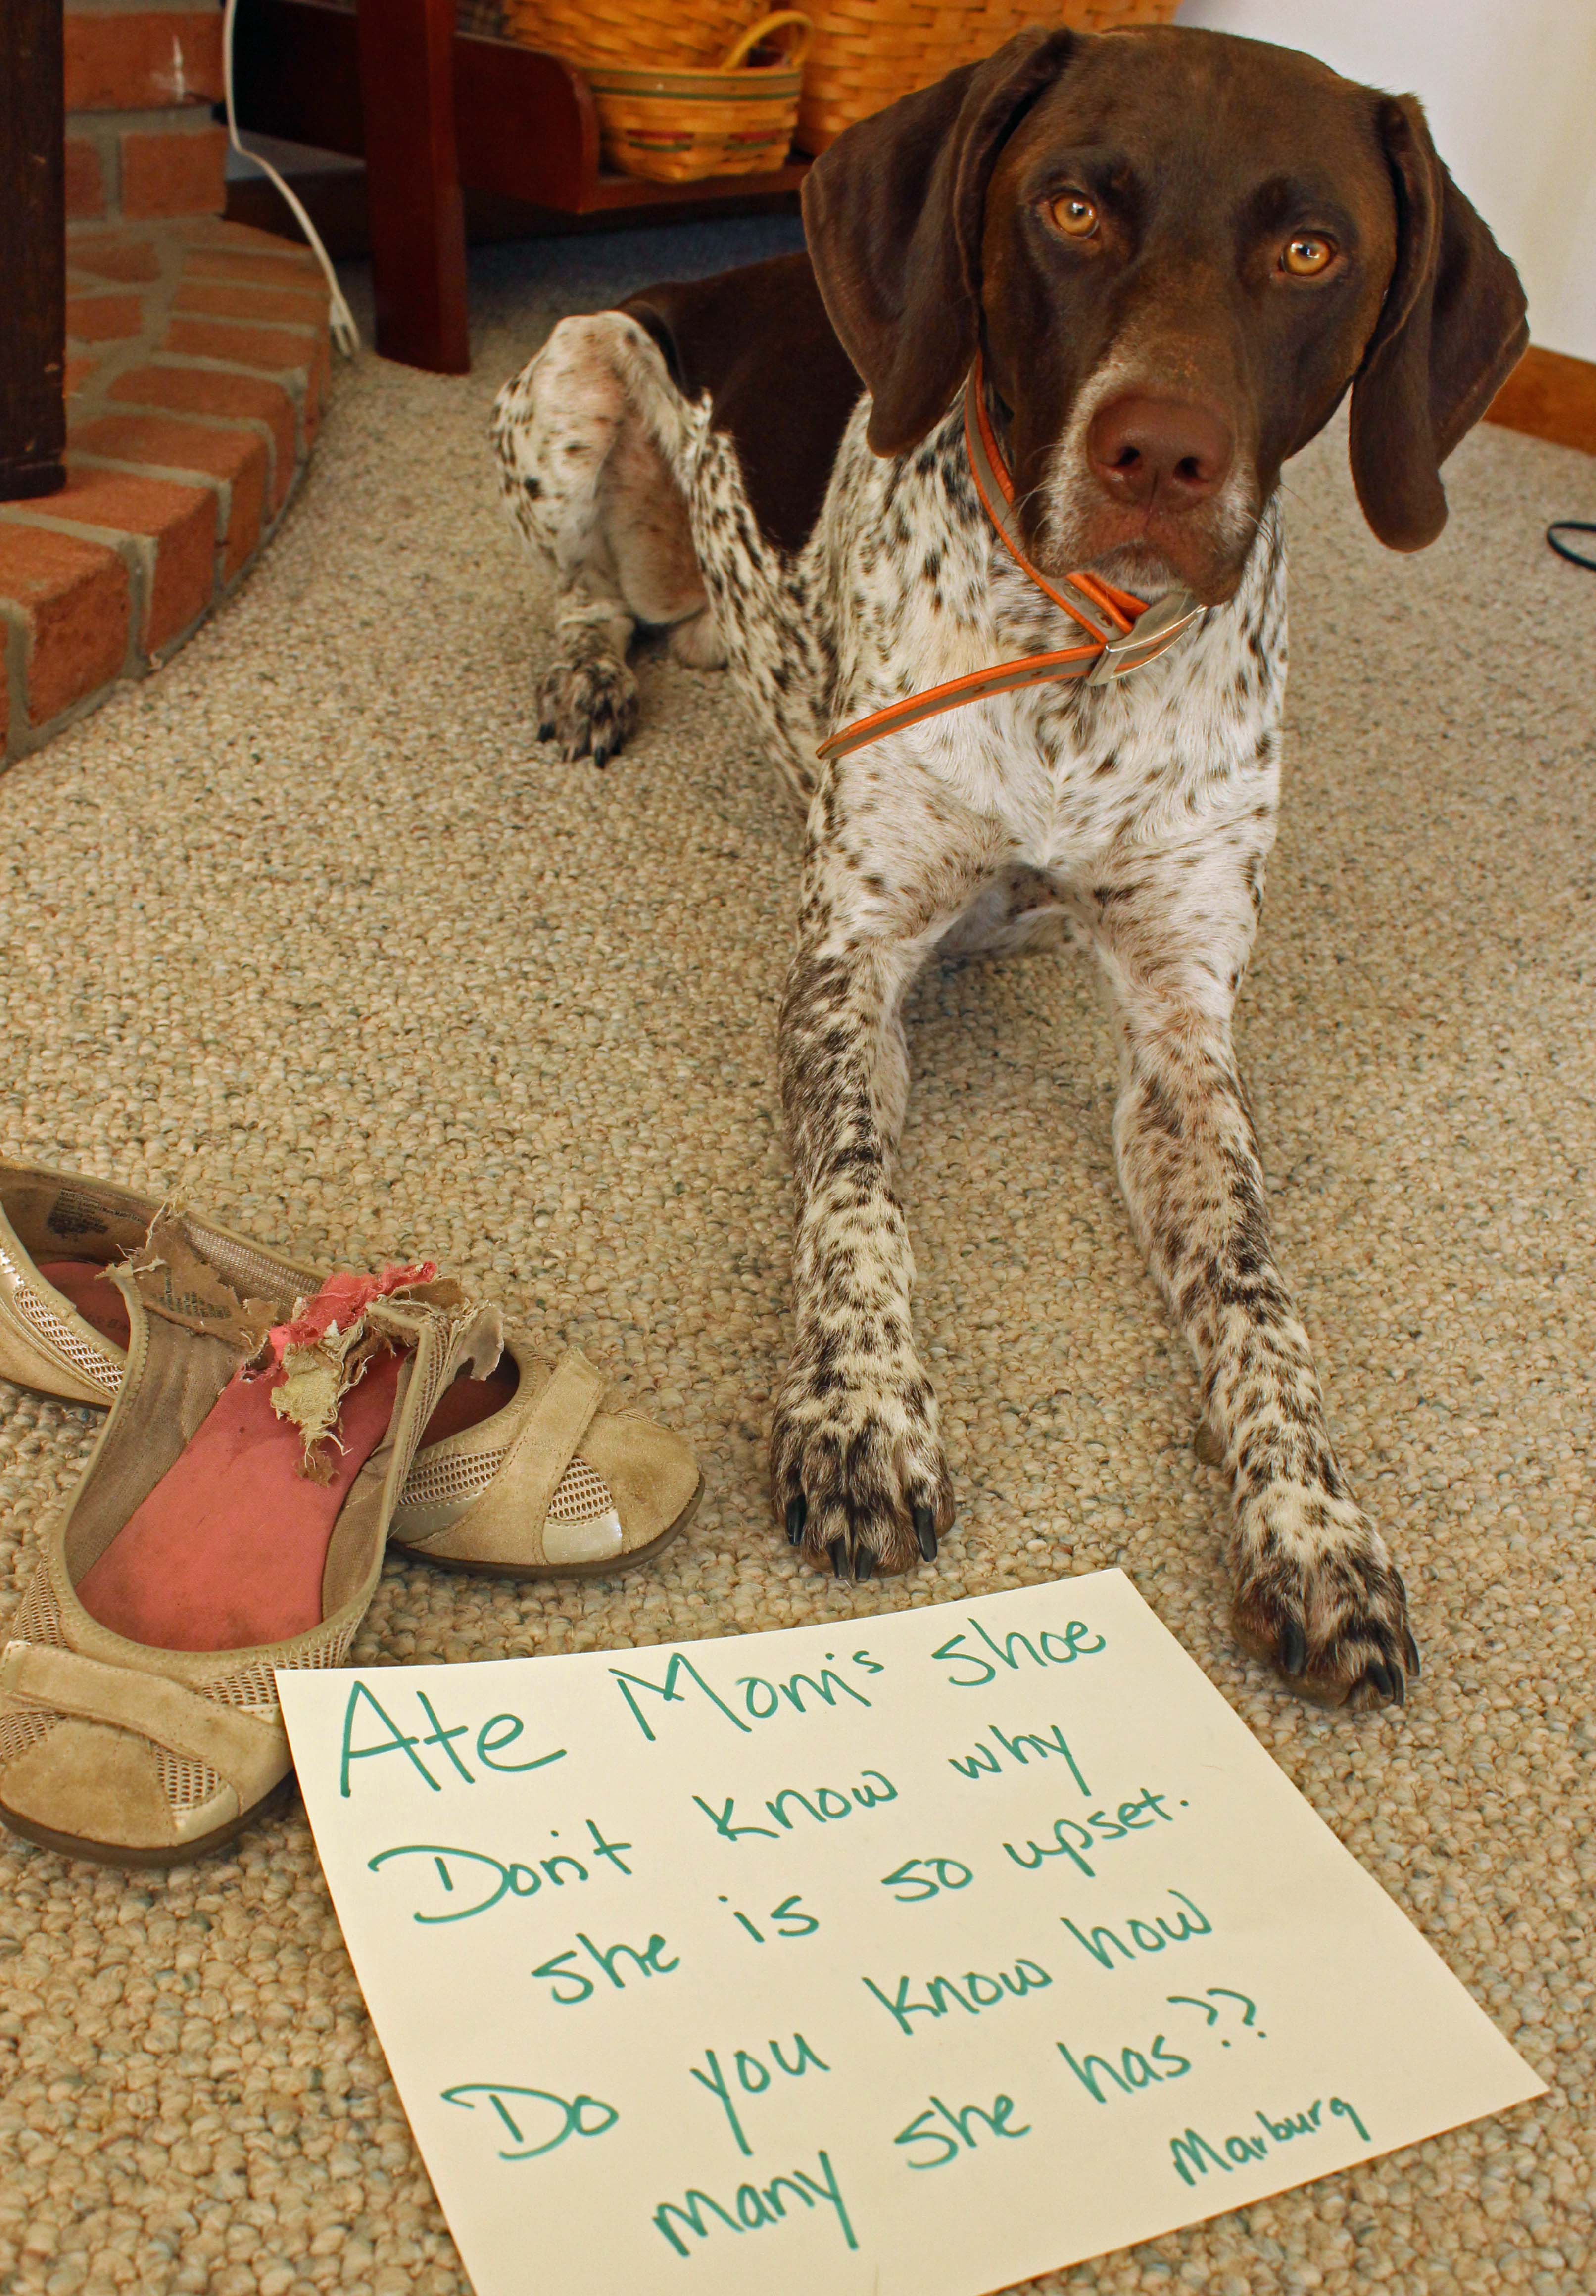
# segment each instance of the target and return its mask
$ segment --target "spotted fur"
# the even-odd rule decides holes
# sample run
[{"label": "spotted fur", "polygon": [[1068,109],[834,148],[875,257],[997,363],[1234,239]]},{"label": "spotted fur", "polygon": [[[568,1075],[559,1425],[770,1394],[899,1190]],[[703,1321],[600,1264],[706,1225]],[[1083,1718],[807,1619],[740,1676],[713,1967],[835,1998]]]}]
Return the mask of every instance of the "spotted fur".
[{"label": "spotted fur", "polygon": [[673,385],[654,342],[630,318],[616,313],[567,322],[499,398],[493,431],[507,502],[522,532],[559,571],[559,732],[567,755],[613,749],[626,706],[625,646],[638,619],[692,631],[706,657],[720,651],[778,770],[808,812],[797,946],[781,1005],[778,1066],[795,1176],[796,1346],[775,1410],[770,1466],[775,1506],[810,1559],[859,1576],[906,1565],[952,1522],[952,1490],[909,1316],[914,1260],[892,1172],[909,1090],[902,1001],[932,952],[1017,945],[1060,928],[1094,953],[1115,1017],[1122,1069],[1115,1133],[1122,1183],[1139,1238],[1200,1368],[1206,1429],[1235,1494],[1230,1554],[1238,1633],[1307,1690],[1356,1705],[1398,1698],[1415,1660],[1401,1578],[1337,1463],[1305,1332],[1271,1252],[1257,1147],[1231,1044],[1231,1013],[1254,940],[1276,823],[1286,660],[1285,565],[1277,503],[1262,504],[1238,591],[1167,654],[1115,687],[1041,686],[991,698],[914,726],[819,767],[815,745],[833,728],[947,679],[1072,641],[1063,619],[1004,554],[973,491],[957,408],[909,455],[880,460],[866,446],[867,398],[844,436],[818,528],[795,559],[766,542],[750,512],[735,447]]}]

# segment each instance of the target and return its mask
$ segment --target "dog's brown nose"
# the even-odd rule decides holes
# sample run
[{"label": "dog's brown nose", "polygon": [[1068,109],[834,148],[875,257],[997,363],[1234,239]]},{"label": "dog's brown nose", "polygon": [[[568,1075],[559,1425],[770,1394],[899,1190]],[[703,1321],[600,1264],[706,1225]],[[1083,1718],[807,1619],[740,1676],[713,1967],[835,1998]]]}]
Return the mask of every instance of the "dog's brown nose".
[{"label": "dog's brown nose", "polygon": [[1088,428],[1087,455],[1094,474],[1114,499],[1134,504],[1157,504],[1160,508],[1178,511],[1194,506],[1214,494],[1230,471],[1234,450],[1233,434],[1216,414],[1192,402],[1129,394],[1114,399],[1098,409]]}]

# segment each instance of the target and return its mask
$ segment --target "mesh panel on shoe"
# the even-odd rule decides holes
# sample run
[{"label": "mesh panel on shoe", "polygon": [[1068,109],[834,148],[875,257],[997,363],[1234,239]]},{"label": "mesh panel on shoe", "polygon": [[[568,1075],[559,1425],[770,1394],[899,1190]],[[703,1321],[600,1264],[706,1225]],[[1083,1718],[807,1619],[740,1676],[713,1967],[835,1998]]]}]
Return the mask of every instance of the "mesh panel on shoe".
[{"label": "mesh panel on shoe", "polygon": [[418,1453],[402,1493],[401,1504],[407,1508],[475,1500],[484,1492],[498,1472],[509,1450],[507,1445],[494,1449],[449,1455],[440,1446]]},{"label": "mesh panel on shoe", "polygon": [[[219,1677],[195,1686],[200,1694],[232,1708],[277,1716],[278,1706],[272,1664],[259,1660],[251,1660]],[[285,1669],[313,1669],[342,1666],[358,1630],[358,1620],[318,1642],[290,1647],[282,1662]]]},{"label": "mesh panel on shoe", "polygon": [[80,1375],[112,1397],[120,1388],[122,1371],[104,1352],[72,1330],[28,1284],[2,1250],[0,1258],[16,1284],[12,1297],[21,1316],[54,1353],[65,1358]]},{"label": "mesh panel on shoe", "polygon": [[50,1734],[62,1717],[48,1712],[23,1712],[0,1717],[0,1772]]},{"label": "mesh panel on shoe", "polygon": [[277,1704],[272,1669],[259,1662],[252,1662],[233,1673],[204,1685],[201,1693],[215,1702],[239,1710],[275,1713]]},{"label": "mesh panel on shoe", "polygon": [[42,1564],[35,1570],[7,1638],[61,1647],[67,1645],[59,1605],[47,1570]]},{"label": "mesh panel on shoe", "polygon": [[591,1520],[612,1511],[615,1503],[608,1487],[596,1471],[579,1456],[573,1458],[566,1469],[549,1504],[548,1516],[553,1521],[573,1522]]},{"label": "mesh panel on shoe", "polygon": [[[508,1445],[498,1448],[436,1456],[424,1451],[418,1455],[402,1494],[401,1505],[407,1510],[457,1504],[467,1505],[482,1496],[498,1473],[508,1453]],[[601,1477],[580,1455],[569,1463],[550,1502],[549,1520],[569,1522],[589,1521],[613,1509],[614,1498]]]},{"label": "mesh panel on shoe", "polygon": [[286,1274],[281,1265],[269,1257],[246,1246],[191,1217],[188,1225],[202,1243],[207,1256],[226,1274],[247,1284],[254,1295],[287,1301],[299,1292],[299,1280]]},{"label": "mesh panel on shoe", "polygon": [[170,1753],[166,1748],[155,1744],[154,1748],[161,1786],[175,1816],[180,1819],[219,1792],[224,1781],[210,1767]]}]

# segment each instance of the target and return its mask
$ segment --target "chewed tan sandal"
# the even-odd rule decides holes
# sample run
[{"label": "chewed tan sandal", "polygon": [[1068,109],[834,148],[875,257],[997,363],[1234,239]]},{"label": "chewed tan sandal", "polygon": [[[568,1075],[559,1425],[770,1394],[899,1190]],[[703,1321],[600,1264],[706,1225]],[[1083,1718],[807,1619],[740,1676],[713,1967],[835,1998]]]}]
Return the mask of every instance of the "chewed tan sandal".
[{"label": "chewed tan sandal", "polygon": [[291,1772],[273,1669],[338,1665],[346,1656],[377,1583],[392,1513],[433,1406],[463,1366],[483,1378],[500,1352],[500,1320],[424,1266],[331,1279],[311,1300],[275,1277],[258,1292],[214,1253],[211,1231],[177,1218],[155,1222],[140,1259],[111,1271],[128,1317],[127,1366],[103,1431],[71,1500],[42,1533],[40,1560],[0,1652],[0,1824],[65,1854],[128,1866],[182,1864],[225,1843],[274,1800]]},{"label": "chewed tan sandal", "polygon": [[[630,1569],[652,1558],[687,1525],[703,1489],[693,1450],[681,1437],[609,1398],[598,1374],[574,1353],[555,1366],[538,1357],[532,1340],[512,1331],[498,1366],[487,1381],[460,1380],[439,1398],[393,1521],[393,1540],[413,1554],[457,1569],[527,1578],[604,1575]],[[128,1310],[106,1269],[140,1247],[160,1203],[142,1193],[69,1173],[0,1162],[0,1378],[79,1402],[109,1404],[122,1383],[128,1337]],[[322,1275],[192,1212],[185,1223],[217,1267],[273,1297],[314,1292]]]},{"label": "chewed tan sandal", "polygon": [[702,1495],[703,1482],[693,1452],[683,1438],[621,1405],[600,1374],[574,1349],[555,1365],[537,1357],[527,1334],[506,1332],[503,1364],[513,1365],[517,1382],[509,1400],[492,1415],[432,1444],[416,1462],[394,1518],[390,1541],[397,1550],[453,1568],[527,1578],[613,1574],[648,1562],[687,1526]]}]

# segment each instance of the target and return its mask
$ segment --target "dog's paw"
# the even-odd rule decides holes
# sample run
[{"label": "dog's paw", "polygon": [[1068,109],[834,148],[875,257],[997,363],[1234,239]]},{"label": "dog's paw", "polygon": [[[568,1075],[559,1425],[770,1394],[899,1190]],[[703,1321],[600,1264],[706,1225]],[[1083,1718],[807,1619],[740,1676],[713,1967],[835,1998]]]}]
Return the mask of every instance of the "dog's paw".
[{"label": "dog's paw", "polygon": [[596,767],[603,768],[636,730],[640,703],[636,678],[625,663],[605,653],[580,660],[557,663],[539,684],[537,700],[539,741],[557,742],[563,759],[569,763],[590,754]]},{"label": "dog's paw", "polygon": [[868,1578],[876,1570],[896,1571],[936,1556],[938,1542],[955,1519],[952,1488],[937,1431],[934,1394],[912,1354],[892,1352],[884,1343],[879,1352],[863,1356],[849,1373],[841,1372],[824,1344],[800,1349],[788,1371],[776,1409],[771,1440],[771,1493],[790,1544],[801,1548],[807,1560],[839,1578]]},{"label": "dog's paw", "polygon": [[1312,1699],[1355,1710],[1405,1702],[1407,1676],[1419,1675],[1419,1653],[1410,1628],[1404,1584],[1382,1539],[1352,1501],[1293,1482],[1266,1486],[1242,1505],[1232,1549],[1235,1627],[1247,1651],[1274,1666],[1294,1688]]}]

